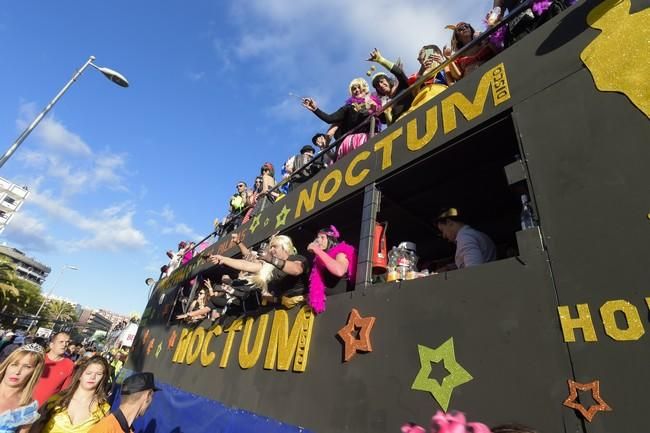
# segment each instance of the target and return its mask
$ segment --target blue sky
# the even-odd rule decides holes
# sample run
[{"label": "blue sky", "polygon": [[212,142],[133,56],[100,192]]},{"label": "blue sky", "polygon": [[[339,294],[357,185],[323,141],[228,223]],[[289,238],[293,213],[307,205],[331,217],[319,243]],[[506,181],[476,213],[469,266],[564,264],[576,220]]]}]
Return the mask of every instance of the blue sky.
[{"label": "blue sky", "polygon": [[89,68],[0,171],[2,177],[30,187],[32,194],[0,238],[54,269],[43,289],[49,290],[63,264],[77,265],[79,271],[66,271],[54,293],[89,306],[125,313],[144,310],[147,293],[144,278],[157,275],[159,267],[166,262],[165,251],[174,248],[180,239],[196,239],[212,231],[212,220],[226,214],[227,200],[239,179],[251,183],[263,162],[272,161],[278,173],[283,162],[325,127],[288,92],[314,97],[325,111],[332,112],[345,102],[349,80],[366,74],[368,53],[377,46],[388,59],[402,58],[407,74],[416,71],[418,48],[426,43],[449,44],[450,31],[443,26],[465,20],[482,29],[481,19],[491,7],[491,1],[403,0],[397,3],[385,0],[355,2],[332,0],[326,2],[278,0],[206,1],[117,1],[102,3],[74,0],[57,2],[41,1],[5,2],[0,13],[0,49],[3,55],[0,108],[0,146],[4,150],[91,54],[97,57],[96,64],[121,71],[132,84],[127,90],[116,86]]}]

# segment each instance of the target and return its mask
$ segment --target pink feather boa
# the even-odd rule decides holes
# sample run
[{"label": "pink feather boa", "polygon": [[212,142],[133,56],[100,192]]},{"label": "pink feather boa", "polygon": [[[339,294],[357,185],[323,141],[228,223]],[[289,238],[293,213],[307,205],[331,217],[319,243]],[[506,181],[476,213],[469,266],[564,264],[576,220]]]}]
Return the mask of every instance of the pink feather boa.
[{"label": "pink feather boa", "polygon": [[[467,422],[465,416],[462,412],[455,412],[445,413],[441,411],[438,411],[432,418],[431,433],[466,433],[470,432],[475,433],[490,433],[489,427],[482,423],[474,422]],[[422,427],[412,423],[409,423],[402,426],[401,431],[404,433],[424,433],[427,431]]]},{"label": "pink feather boa", "polygon": [[[310,275],[310,281],[308,301],[314,312],[318,314],[326,310],[326,288],[324,280],[324,272],[329,272],[325,264],[321,258],[316,255]],[[356,275],[356,249],[352,246],[344,242],[341,242],[326,252],[328,256],[335,259],[338,254],[343,253],[348,260],[348,264],[347,281],[355,282]]]}]

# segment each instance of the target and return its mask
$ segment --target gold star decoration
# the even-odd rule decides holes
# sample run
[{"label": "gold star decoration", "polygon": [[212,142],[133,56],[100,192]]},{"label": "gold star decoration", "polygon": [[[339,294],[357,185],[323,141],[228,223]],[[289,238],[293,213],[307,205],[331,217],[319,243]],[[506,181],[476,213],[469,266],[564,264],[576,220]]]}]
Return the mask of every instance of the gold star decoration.
[{"label": "gold star decoration", "polygon": [[[418,345],[418,349],[421,367],[410,389],[429,392],[446,413],[454,389],[459,386],[472,380],[473,378],[457,361],[455,357],[454,346],[452,337],[435,349],[430,348],[422,345]],[[431,363],[438,363],[442,361],[446,370],[450,373],[440,383],[435,379],[429,377],[431,373],[432,369]]]},{"label": "gold star decoration", "polygon": [[264,227],[268,226],[269,222],[270,224],[270,219],[267,217],[264,221],[263,225]]},{"label": "gold star decoration", "polygon": [[156,349],[155,353],[155,357],[158,358],[160,353],[162,349],[162,342],[159,342],[159,343]]},{"label": "gold star decoration", "polygon": [[150,333],[149,329],[145,329],[142,336],[142,342],[144,346],[146,344],[149,337],[149,333]]},{"label": "gold star decoration", "polygon": [[251,225],[249,229],[251,233],[254,233],[260,223],[260,219],[261,215],[259,214],[254,217],[253,218]]},{"label": "gold star decoration", "polygon": [[[337,335],[340,337],[344,344],[344,362],[348,361],[358,352],[371,352],[372,348],[370,338],[370,333],[376,319],[375,317],[368,317],[362,318],[357,310],[353,308],[350,313],[346,325],[338,331]],[[358,329],[358,338],[356,338],[356,332]]]},{"label": "gold star decoration", "polygon": [[[570,393],[563,403],[566,407],[578,410],[587,421],[591,422],[596,413],[600,411],[610,411],[613,409],[600,397],[599,379],[585,384],[576,382],[569,379],[568,382]],[[591,406],[587,409],[580,403],[576,402],[578,395],[577,390],[584,391],[591,390],[592,398],[597,404]]]},{"label": "gold star decoration", "polygon": [[173,349],[174,346],[176,341],[177,335],[175,328],[174,330],[172,330],[168,339],[167,344],[168,349]]},{"label": "gold star decoration", "polygon": [[277,216],[276,214],[276,223],[275,227],[276,229],[282,226],[286,225],[286,221],[287,217],[289,214],[291,209],[289,207],[288,209],[286,205],[283,205],[283,207],[281,211]]}]

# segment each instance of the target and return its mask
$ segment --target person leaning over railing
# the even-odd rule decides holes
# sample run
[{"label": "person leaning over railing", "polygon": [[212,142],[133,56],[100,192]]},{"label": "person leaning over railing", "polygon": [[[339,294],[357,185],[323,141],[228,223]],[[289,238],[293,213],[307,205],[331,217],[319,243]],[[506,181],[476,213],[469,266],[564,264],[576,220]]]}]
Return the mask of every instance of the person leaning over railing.
[{"label": "person leaning over railing", "polygon": [[[471,47],[455,60],[452,63],[455,67],[450,68],[449,73],[455,81],[459,80],[473,71],[496,54],[497,49],[491,45],[486,39],[483,43]],[[453,53],[457,52],[465,46],[472,42],[479,35],[469,23],[461,22],[455,25],[449,25],[445,28],[452,30],[451,47]]]},{"label": "person leaning over railing", "polygon": [[[395,76],[396,83],[391,82],[387,75],[382,72],[375,74],[372,80],[372,85],[381,101],[383,106],[387,104],[391,99],[409,87],[408,79],[401,66],[386,59],[382,55],[376,47],[370,54],[368,61],[375,62],[383,66]],[[413,95],[409,93],[397,101],[383,112],[387,124],[391,124],[410,108],[413,99]]]},{"label": "person leaning over railing", "polygon": [[[428,101],[447,89],[448,85],[452,83],[444,70],[440,70],[432,77],[423,82],[418,86],[412,89],[415,95],[408,112],[412,112]],[[444,63],[446,59],[438,46],[433,44],[423,46],[419,51],[417,59],[421,66],[418,72],[409,77],[409,84],[414,84],[421,78],[429,74]]]},{"label": "person leaning over railing", "polygon": [[309,268],[307,260],[304,256],[298,254],[290,237],[283,235],[271,236],[269,250],[259,257],[260,260],[253,262],[241,259],[235,259],[219,255],[212,255],[208,257],[214,265],[224,265],[236,270],[247,272],[251,274],[247,279],[252,286],[262,291],[264,300],[279,302],[284,306],[290,308],[304,302],[308,287],[307,275]]},{"label": "person leaning over railing", "polygon": [[[381,109],[381,102],[377,97],[370,94],[367,82],[362,78],[356,78],[350,82],[349,91],[351,96],[347,99],[345,104],[336,111],[330,114],[328,114],[319,109],[315,101],[310,98],[304,98],[302,101],[303,106],[314,113],[318,117],[325,122],[329,124],[339,124],[334,136],[337,139],[361,124],[376,111]],[[347,135],[338,148],[337,159],[339,159],[348,153],[364,144],[368,139],[368,135],[365,131]]]}]

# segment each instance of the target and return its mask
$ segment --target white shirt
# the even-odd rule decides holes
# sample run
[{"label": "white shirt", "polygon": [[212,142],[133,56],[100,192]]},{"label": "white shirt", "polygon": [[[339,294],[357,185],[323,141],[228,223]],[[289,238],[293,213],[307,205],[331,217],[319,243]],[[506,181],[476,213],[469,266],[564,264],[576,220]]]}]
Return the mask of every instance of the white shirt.
[{"label": "white shirt", "polygon": [[485,234],[465,224],[458,232],[456,238],[456,247],[455,262],[458,269],[482,264],[496,259],[496,248],[494,242]]}]

